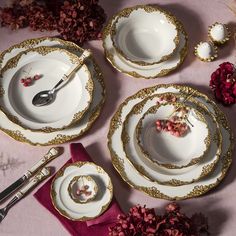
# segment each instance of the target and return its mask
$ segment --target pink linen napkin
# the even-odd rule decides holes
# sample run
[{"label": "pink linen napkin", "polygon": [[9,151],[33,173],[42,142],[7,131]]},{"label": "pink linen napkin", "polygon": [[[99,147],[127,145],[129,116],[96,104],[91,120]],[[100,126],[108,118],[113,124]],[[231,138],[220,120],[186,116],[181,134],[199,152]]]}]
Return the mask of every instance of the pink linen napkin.
[{"label": "pink linen napkin", "polygon": [[[100,216],[92,220],[84,222],[70,220],[60,215],[54,207],[53,207],[50,196],[50,190],[51,184],[53,177],[45,183],[33,196],[46,208],[61,222],[71,235],[81,236],[100,235],[108,235],[108,227],[113,225],[117,218],[117,215],[122,213],[122,212],[117,202],[114,197],[108,209]],[[70,143],[71,159],[66,163],[72,163],[78,161],[92,161],[92,160],[81,143]]]}]

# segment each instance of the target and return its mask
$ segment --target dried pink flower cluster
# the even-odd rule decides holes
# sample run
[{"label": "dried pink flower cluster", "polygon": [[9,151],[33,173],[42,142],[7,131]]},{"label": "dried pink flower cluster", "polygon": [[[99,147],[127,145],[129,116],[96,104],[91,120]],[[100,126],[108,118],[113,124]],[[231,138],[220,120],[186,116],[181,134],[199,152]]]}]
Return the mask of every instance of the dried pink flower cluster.
[{"label": "dried pink flower cluster", "polygon": [[164,215],[156,215],[154,209],[150,209],[139,205],[132,207],[127,215],[119,215],[116,224],[112,227],[109,228],[109,235],[112,236],[194,236],[209,235],[207,219],[201,214],[195,214],[190,218],[184,214],[180,212],[180,207],[175,203],[171,203],[166,206],[166,211]]},{"label": "dried pink flower cluster", "polygon": [[64,3],[61,7],[60,14],[58,22],[58,26],[57,29],[64,39],[68,40],[75,41],[81,44],[86,41],[96,39],[101,39],[101,32],[103,24],[106,18],[104,11],[98,4],[98,0],[79,0],[74,2],[72,1],[64,1]]},{"label": "dried pink flower cluster", "polygon": [[225,63],[220,64],[218,69],[212,73],[210,82],[210,86],[214,93],[216,100],[220,102],[224,105],[228,105],[235,104],[236,102],[236,69],[234,65],[232,63],[228,62],[223,62]]},{"label": "dried pink flower cluster", "polygon": [[[156,120],[155,124],[156,126],[156,130],[160,132],[163,131],[168,132],[172,135],[176,136],[177,137],[182,137],[186,135],[189,130],[189,126],[185,123],[185,119],[188,120],[187,117],[187,115],[189,111],[187,107],[179,107],[181,108],[177,108],[173,113],[177,115],[172,115],[169,119],[165,120],[159,120],[161,119]],[[172,98],[171,98],[172,100],[174,99]]]},{"label": "dried pink flower cluster", "polygon": [[35,75],[32,77],[33,76],[28,76],[20,79],[20,81],[23,85],[25,87],[31,86],[34,82],[34,81],[38,80],[43,76],[41,75],[37,74]]},{"label": "dried pink flower cluster", "polygon": [[63,39],[72,41],[81,44],[89,40],[100,39],[102,27],[106,19],[105,13],[102,7],[98,5],[98,0],[63,0],[65,1],[58,0],[52,1],[46,0],[42,1],[30,0],[20,0],[13,3],[12,7],[0,8],[0,15],[1,25],[9,27],[13,30],[29,26],[32,30],[49,31],[57,30]]},{"label": "dried pink flower cluster", "polygon": [[157,104],[160,104],[168,102],[176,102],[177,100],[177,99],[174,95],[168,94],[167,95],[163,95],[158,98],[157,100]]},{"label": "dried pink flower cluster", "polygon": [[178,117],[174,116],[169,120],[161,120],[159,118],[156,122],[156,128],[158,132],[163,131],[168,132],[172,135],[177,137],[181,137],[187,135],[185,134],[189,131],[189,127],[186,123],[180,122],[178,121]]}]

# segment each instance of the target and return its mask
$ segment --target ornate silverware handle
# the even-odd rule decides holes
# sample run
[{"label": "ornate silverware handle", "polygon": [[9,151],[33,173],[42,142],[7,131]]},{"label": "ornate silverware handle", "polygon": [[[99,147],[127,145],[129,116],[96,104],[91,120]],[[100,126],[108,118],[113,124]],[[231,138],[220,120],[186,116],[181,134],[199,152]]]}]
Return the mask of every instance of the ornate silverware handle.
[{"label": "ornate silverware handle", "polygon": [[70,79],[74,72],[76,72],[79,68],[83,66],[85,59],[86,59],[91,56],[91,51],[89,50],[84,50],[84,51],[80,57],[79,58],[80,63],[76,66],[71,68],[63,77],[62,80],[64,81]]},{"label": "ornate silverware handle", "polygon": [[47,154],[43,155],[45,156],[39,160],[31,169],[27,171],[24,175],[26,178],[27,179],[34,175],[35,172],[39,169],[46,165],[47,163],[51,161],[55,158],[60,155],[60,148],[58,147],[54,147],[50,149]]},{"label": "ornate silverware handle", "polygon": [[49,167],[45,167],[43,168],[39,171],[39,172],[35,174],[35,176],[31,178],[29,182],[24,186],[16,193],[16,196],[20,196],[18,197],[20,198],[26,194],[26,193],[32,189],[38,184],[49,176],[50,176],[51,172],[50,173],[50,169]]},{"label": "ornate silverware handle", "polygon": [[17,190],[19,188],[32,176],[40,169],[44,166],[62,153],[60,147],[54,147],[49,150],[47,154],[46,153],[42,159],[41,159],[29,170],[20,178],[1,192],[0,193],[0,203],[5,199],[13,192]]},{"label": "ornate silverware handle", "polygon": [[7,210],[8,210],[17,202],[21,199],[31,190],[37,185],[49,176],[50,176],[51,172],[49,167],[44,167],[24,186],[19,190],[8,204],[7,206]]}]

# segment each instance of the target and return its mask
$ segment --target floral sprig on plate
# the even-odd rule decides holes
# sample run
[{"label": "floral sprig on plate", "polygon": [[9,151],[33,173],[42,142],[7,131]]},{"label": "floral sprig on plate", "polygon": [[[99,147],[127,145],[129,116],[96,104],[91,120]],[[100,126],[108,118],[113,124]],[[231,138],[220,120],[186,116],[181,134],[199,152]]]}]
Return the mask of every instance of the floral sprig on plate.
[{"label": "floral sprig on plate", "polygon": [[186,135],[189,130],[189,127],[185,121],[185,120],[189,120],[187,118],[187,113],[188,115],[189,111],[186,107],[180,107],[176,109],[169,119],[163,120],[157,119],[155,125],[156,123],[156,128],[158,132],[159,132],[163,131],[168,132],[172,135],[178,137],[182,137]]},{"label": "floral sprig on plate", "polygon": [[37,74],[33,76],[29,76],[21,78],[20,81],[23,85],[25,87],[31,86],[32,85],[34,81],[38,80],[43,76],[41,75]]},{"label": "floral sprig on plate", "polygon": [[129,213],[125,215],[118,215],[117,220],[114,226],[109,228],[109,236],[196,236],[209,235],[207,218],[201,213],[192,215],[191,217],[186,216],[185,214],[180,211],[180,206],[176,203],[171,203],[166,206],[164,215],[156,215],[154,208],[149,208],[143,207],[139,205],[130,208]]},{"label": "floral sprig on plate", "polygon": [[93,193],[90,191],[88,191],[89,187],[88,185],[83,185],[82,187],[77,189],[76,194],[79,196],[83,195],[88,196],[89,196]]},{"label": "floral sprig on plate", "polygon": [[236,70],[235,65],[229,62],[225,62],[221,64],[220,64],[218,69],[211,74],[210,84],[210,87],[214,93],[216,100],[224,105],[231,105],[236,103]]},{"label": "floral sprig on plate", "polygon": [[158,98],[157,101],[157,105],[169,102],[176,102],[177,100],[177,99],[174,95],[168,94],[167,95],[163,95]]}]

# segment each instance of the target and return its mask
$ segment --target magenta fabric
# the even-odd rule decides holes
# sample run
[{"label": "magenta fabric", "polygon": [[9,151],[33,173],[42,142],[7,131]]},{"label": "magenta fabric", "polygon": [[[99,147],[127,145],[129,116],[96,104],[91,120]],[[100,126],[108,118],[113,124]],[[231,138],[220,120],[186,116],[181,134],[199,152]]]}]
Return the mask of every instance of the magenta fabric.
[{"label": "magenta fabric", "polygon": [[[117,215],[122,213],[120,208],[115,199],[113,199],[108,209],[100,216],[93,220],[85,222],[76,221],[72,221],[60,215],[54,207],[51,201],[50,194],[50,190],[51,184],[53,177],[45,183],[33,196],[46,208],[54,215],[69,232],[72,236],[88,236],[96,234],[99,235],[108,235],[108,227],[112,225],[116,221]],[[81,143],[70,143],[71,159],[65,164],[72,163],[78,161],[92,161],[92,160]]]}]

